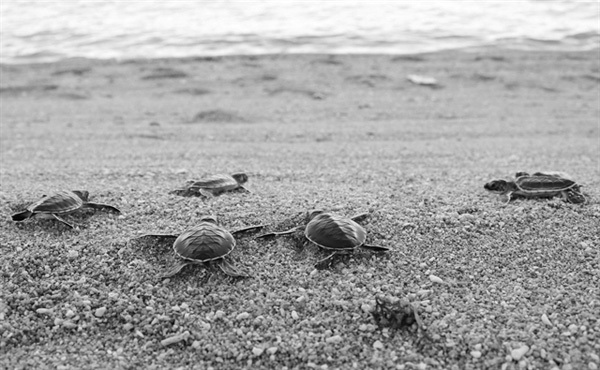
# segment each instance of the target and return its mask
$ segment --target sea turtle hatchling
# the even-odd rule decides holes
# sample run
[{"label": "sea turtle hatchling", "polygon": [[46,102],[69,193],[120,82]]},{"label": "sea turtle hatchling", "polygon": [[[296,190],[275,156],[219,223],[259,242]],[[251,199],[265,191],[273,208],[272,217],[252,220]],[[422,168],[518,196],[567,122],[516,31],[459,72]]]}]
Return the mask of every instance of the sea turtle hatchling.
[{"label": "sea turtle hatchling", "polygon": [[49,196],[44,195],[41,199],[31,204],[23,211],[13,214],[11,217],[13,221],[20,222],[30,218],[40,218],[55,219],[71,228],[75,227],[63,219],[60,215],[68,214],[81,209],[91,208],[96,209],[105,209],[112,212],[120,213],[120,210],[115,207],[110,205],[90,202],[88,200],[89,196],[89,192],[76,190],[72,191],[63,190]]},{"label": "sea turtle hatchling", "polygon": [[241,272],[229,261],[227,257],[234,249],[236,245],[236,241],[233,236],[235,234],[262,228],[263,225],[250,226],[230,232],[224,228],[218,225],[216,217],[212,216],[204,216],[196,226],[191,227],[184,231],[180,235],[164,234],[145,234],[135,239],[150,237],[165,241],[173,242],[173,249],[178,259],[179,260],[160,277],[165,278],[171,277],[177,274],[185,267],[189,265],[202,264],[213,262],[226,274],[233,277],[247,277],[249,276]]},{"label": "sea turtle hatchling", "polygon": [[566,202],[577,204],[586,202],[585,196],[581,193],[580,186],[574,181],[565,177],[558,173],[548,173],[537,172],[531,175],[526,172],[517,172],[514,181],[498,180],[494,180],[485,184],[484,187],[488,191],[500,194],[500,199],[508,203],[512,199],[516,197],[537,198],[550,198],[555,196],[559,196]]},{"label": "sea turtle hatchling", "polygon": [[332,213],[325,212],[321,210],[315,210],[307,213],[307,221],[306,225],[298,226],[286,231],[266,233],[258,236],[260,238],[272,236],[292,234],[303,229],[304,236],[311,242],[323,249],[333,251],[330,255],[314,264],[317,269],[323,269],[332,265],[335,255],[352,253],[356,248],[361,247],[380,252],[388,251],[389,248],[381,246],[366,244],[366,230],[355,221],[363,219],[368,215],[364,213],[350,218],[342,217]]},{"label": "sea turtle hatchling", "polygon": [[189,180],[182,189],[177,189],[171,192],[171,194],[186,196],[203,196],[207,197],[220,195],[226,192],[230,192],[238,190],[249,191],[242,186],[248,181],[248,175],[244,173],[235,173],[230,175],[226,174],[217,174],[198,180]]}]

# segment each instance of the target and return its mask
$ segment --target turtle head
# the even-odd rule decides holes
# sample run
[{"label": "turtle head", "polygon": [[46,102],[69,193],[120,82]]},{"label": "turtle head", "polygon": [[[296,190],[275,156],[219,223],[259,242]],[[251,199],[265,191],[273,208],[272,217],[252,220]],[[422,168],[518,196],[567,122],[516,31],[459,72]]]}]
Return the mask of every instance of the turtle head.
[{"label": "turtle head", "polygon": [[317,216],[325,212],[323,210],[315,209],[316,210],[311,210],[307,212],[307,221],[311,221],[313,219]]},{"label": "turtle head", "polygon": [[247,182],[248,181],[248,177],[246,173],[234,173],[233,175],[232,173],[232,178],[239,184],[243,184]]},{"label": "turtle head", "polygon": [[210,223],[217,224],[217,217],[212,215],[201,216],[200,222],[208,222]]},{"label": "turtle head", "polygon": [[485,189],[492,192],[503,192],[507,191],[510,187],[510,183],[504,180],[494,180],[490,182],[489,182],[484,185],[484,189]]}]

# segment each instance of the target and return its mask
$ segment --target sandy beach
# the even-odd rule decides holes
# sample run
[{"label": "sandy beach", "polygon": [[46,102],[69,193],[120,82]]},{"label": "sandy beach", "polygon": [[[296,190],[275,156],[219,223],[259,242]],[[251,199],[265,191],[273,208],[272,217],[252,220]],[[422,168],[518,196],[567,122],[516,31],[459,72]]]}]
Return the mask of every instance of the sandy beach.
[{"label": "sandy beach", "polygon": [[[272,55],[124,61],[74,59],[48,64],[0,66],[1,191],[0,367],[10,369],[135,369],[139,368],[216,369],[597,369],[600,365],[600,105],[599,97],[600,63],[599,52],[533,52],[475,49],[415,55]],[[240,238],[231,256],[236,266],[254,275],[248,279],[233,279],[216,270],[193,265],[169,280],[157,278],[173,261],[171,246],[130,241],[146,232],[179,233],[207,214],[216,215],[223,226],[232,229],[262,223],[275,230],[300,212],[318,208],[348,216],[367,211],[368,242],[390,247],[388,254],[360,250],[326,270],[314,270],[314,263],[328,254],[313,245],[290,238],[259,240],[250,235]],[[482,188],[488,180],[512,177],[517,171],[564,171],[580,184],[589,201],[580,206],[557,199],[502,201]],[[72,230],[53,221],[33,220],[13,224],[9,216],[43,195],[61,189],[88,189],[93,201],[119,206],[123,214],[83,212],[66,217],[79,226]],[[247,172],[249,193],[231,193],[210,199],[179,197],[168,193],[188,181],[214,173]],[[416,303],[430,338],[424,338],[414,325],[405,329],[379,328],[371,314],[377,296],[407,298]],[[436,78],[436,85],[419,85],[408,80],[409,75]]]}]

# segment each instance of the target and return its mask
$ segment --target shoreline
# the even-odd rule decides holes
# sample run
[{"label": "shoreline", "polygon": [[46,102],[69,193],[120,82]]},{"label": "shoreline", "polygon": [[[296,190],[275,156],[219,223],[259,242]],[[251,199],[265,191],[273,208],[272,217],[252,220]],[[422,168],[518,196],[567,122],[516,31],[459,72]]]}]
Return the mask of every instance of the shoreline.
[{"label": "shoreline", "polygon": [[485,53],[504,52],[509,53],[513,52],[518,53],[546,53],[550,54],[573,53],[598,53],[600,56],[600,47],[580,47],[570,48],[566,44],[559,48],[555,46],[537,47],[528,47],[524,44],[519,46],[512,46],[500,44],[496,45],[483,45],[466,46],[410,52],[387,53],[383,52],[317,52],[306,52],[240,53],[208,54],[184,56],[160,57],[152,57],[148,58],[136,57],[123,58],[113,57],[105,58],[78,56],[64,57],[54,60],[15,62],[0,62],[0,66],[30,66],[50,64],[59,64],[77,61],[119,63],[123,64],[130,63],[157,62],[174,61],[178,60],[185,61],[195,61],[229,58],[264,58],[293,56],[308,57],[331,56],[362,57],[381,57],[385,56],[394,57],[406,57],[459,52],[466,53]]}]

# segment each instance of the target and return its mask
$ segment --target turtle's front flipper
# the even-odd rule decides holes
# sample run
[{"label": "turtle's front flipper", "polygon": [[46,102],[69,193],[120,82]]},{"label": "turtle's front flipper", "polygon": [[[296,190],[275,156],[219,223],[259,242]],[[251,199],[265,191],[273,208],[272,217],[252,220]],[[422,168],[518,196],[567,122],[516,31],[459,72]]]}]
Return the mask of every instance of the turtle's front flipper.
[{"label": "turtle's front flipper", "polygon": [[512,192],[505,192],[507,193],[500,194],[500,200],[507,204],[511,201],[512,196]]},{"label": "turtle's front flipper", "polygon": [[286,231],[276,232],[271,232],[259,235],[255,238],[263,238],[276,236],[293,234],[293,233],[297,231],[302,227],[295,227]]},{"label": "turtle's front flipper", "polygon": [[85,208],[102,209],[108,210],[108,211],[116,213],[121,213],[121,211],[117,208],[113,206],[105,204],[96,203],[92,203],[88,202],[89,203],[85,203],[84,206]]},{"label": "turtle's front flipper", "polygon": [[60,222],[64,224],[70,228],[74,228],[74,226],[68,222],[66,221],[62,218],[55,214],[52,214],[52,217]]},{"label": "turtle's front flipper", "polygon": [[202,196],[206,198],[212,198],[217,196],[221,194],[222,192],[206,190],[207,189],[198,188],[190,188],[196,190],[197,189],[197,192]]},{"label": "turtle's front flipper", "polygon": [[199,189],[186,188],[184,189],[176,189],[172,191],[169,192],[169,194],[185,197],[204,197],[206,196],[197,190]]},{"label": "turtle's front flipper", "polygon": [[382,252],[389,251],[390,249],[390,248],[382,246],[374,245],[363,244],[362,247],[365,248],[378,252]]},{"label": "turtle's front flipper", "polygon": [[252,193],[249,189],[243,186],[239,186],[238,189],[238,191],[240,191],[248,193]]},{"label": "turtle's front flipper", "polygon": [[161,275],[160,278],[168,278],[173,276],[179,273],[182,269],[188,265],[191,265],[196,263],[192,261],[180,260],[170,268]]},{"label": "turtle's front flipper", "polygon": [[229,276],[234,277],[241,277],[239,278],[251,277],[247,274],[245,274],[238,269],[229,261],[225,258],[221,259],[216,261],[216,262],[221,270],[226,274]]},{"label": "turtle's front flipper", "polygon": [[335,257],[339,254],[337,253],[333,253],[331,254],[325,258],[319,261],[315,264],[315,268],[318,270],[323,270],[331,267],[331,266],[335,260]]},{"label": "turtle's front flipper", "polygon": [[25,220],[33,216],[34,214],[31,212],[27,210],[14,214],[11,216],[12,220],[17,222]]},{"label": "turtle's front flipper", "polygon": [[261,229],[265,227],[265,225],[253,225],[255,226],[250,226],[232,231],[231,230],[231,234],[244,233],[242,232],[256,231]]}]

